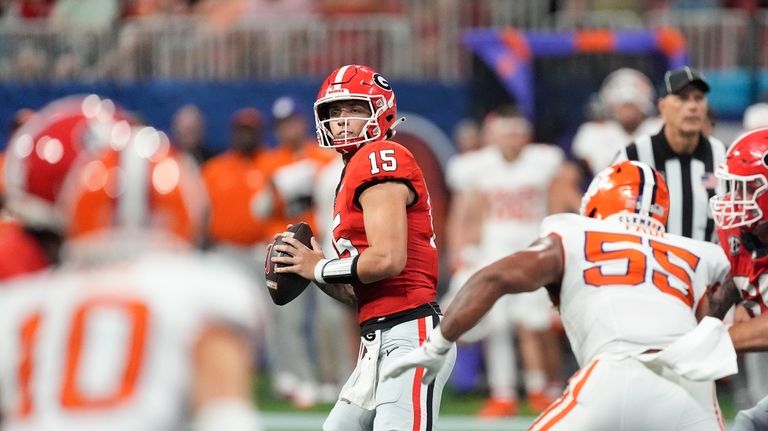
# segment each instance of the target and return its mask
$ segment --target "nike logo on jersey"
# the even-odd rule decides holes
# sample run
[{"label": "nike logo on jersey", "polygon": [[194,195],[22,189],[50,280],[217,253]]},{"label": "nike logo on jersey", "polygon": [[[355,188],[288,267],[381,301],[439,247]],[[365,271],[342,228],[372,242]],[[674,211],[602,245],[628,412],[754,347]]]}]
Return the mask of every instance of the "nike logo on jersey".
[{"label": "nike logo on jersey", "polygon": [[385,350],[387,356],[391,355],[389,354],[400,347],[398,346],[396,346],[391,349],[387,350]]}]

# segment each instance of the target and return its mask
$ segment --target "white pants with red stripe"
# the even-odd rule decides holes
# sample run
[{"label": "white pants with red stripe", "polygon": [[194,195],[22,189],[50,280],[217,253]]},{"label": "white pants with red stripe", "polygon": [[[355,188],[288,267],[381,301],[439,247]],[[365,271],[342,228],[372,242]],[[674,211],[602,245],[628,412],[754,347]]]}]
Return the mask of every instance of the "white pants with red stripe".
[{"label": "white pants with red stripe", "polygon": [[563,395],[538,417],[529,430],[534,431],[579,431],[583,430],[596,431],[705,431],[725,429],[716,396],[714,382],[697,382],[686,379],[665,368],[650,367],[632,357],[621,360],[595,359],[573,375]]},{"label": "white pants with red stripe", "polygon": [[[384,364],[408,353],[420,345],[438,322],[438,316],[430,316],[399,324],[380,333],[381,343],[378,358],[374,405],[375,409],[366,409],[341,399],[338,400],[323,425],[323,431],[431,431],[437,429],[437,425],[442,391],[454,366],[456,355],[455,347],[448,353],[448,359],[432,384],[428,385],[422,384],[423,369],[410,370],[395,378],[382,381],[378,375]],[[355,384],[359,375],[360,361],[341,393],[349,386]]]}]

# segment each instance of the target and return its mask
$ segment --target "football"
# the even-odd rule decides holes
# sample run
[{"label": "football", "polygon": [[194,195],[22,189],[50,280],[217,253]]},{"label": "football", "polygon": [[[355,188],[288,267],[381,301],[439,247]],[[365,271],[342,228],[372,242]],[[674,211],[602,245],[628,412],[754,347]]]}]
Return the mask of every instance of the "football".
[{"label": "football", "polygon": [[306,246],[311,248],[311,244],[310,240],[313,235],[311,228],[306,222],[300,222],[291,226],[285,233],[274,240],[268,247],[265,265],[265,272],[266,286],[274,303],[278,305],[284,305],[290,302],[303,292],[309,284],[308,280],[296,274],[279,273],[275,272],[275,267],[280,264],[272,262],[272,258],[278,256],[286,255],[285,253],[276,251],[274,247],[283,243],[283,236],[291,236]]}]

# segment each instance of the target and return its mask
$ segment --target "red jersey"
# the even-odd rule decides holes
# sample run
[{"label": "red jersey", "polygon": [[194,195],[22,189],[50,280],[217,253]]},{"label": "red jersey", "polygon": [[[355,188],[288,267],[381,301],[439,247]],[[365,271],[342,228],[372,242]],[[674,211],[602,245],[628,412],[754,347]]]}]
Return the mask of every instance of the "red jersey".
[{"label": "red jersey", "polygon": [[12,221],[4,221],[0,223],[0,282],[14,277],[38,271],[49,267],[50,263],[39,243],[17,223]]},{"label": "red jersey", "polygon": [[358,302],[359,322],[413,308],[436,300],[436,292],[438,269],[438,259],[432,222],[430,200],[423,174],[411,152],[401,145],[390,141],[381,141],[363,145],[346,164],[336,195],[334,206],[333,237],[337,253],[343,258],[357,255],[369,247],[365,231],[363,213],[358,197],[369,187],[381,182],[394,181],[406,184],[416,195],[414,202],[407,207],[408,238],[407,261],[404,269],[399,275],[372,283],[353,285]]},{"label": "red jersey", "polygon": [[720,243],[729,259],[731,266],[731,272],[735,284],[738,288],[748,313],[753,317],[759,315],[768,309],[768,247],[762,244],[753,236],[749,234],[744,234],[737,228],[725,230],[718,229]]}]

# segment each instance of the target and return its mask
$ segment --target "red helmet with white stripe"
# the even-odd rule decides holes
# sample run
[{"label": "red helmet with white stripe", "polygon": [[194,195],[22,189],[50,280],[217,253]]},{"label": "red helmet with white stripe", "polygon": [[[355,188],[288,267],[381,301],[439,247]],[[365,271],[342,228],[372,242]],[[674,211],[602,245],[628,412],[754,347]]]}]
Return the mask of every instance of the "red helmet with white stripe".
[{"label": "red helmet with white stripe", "polygon": [[748,132],[740,136],[728,150],[724,162],[716,168],[715,175],[718,180],[718,193],[710,199],[710,203],[715,222],[720,229],[727,229],[741,227],[750,231],[760,222],[768,220],[768,127]]},{"label": "red helmet with white stripe", "polygon": [[580,212],[583,216],[600,219],[604,219],[618,214],[622,221],[632,224],[650,227],[664,231],[669,212],[669,195],[668,188],[662,176],[648,165],[634,161],[624,161],[613,165],[603,170],[594,178],[583,197]]},{"label": "red helmet with white stripe", "polygon": [[[370,67],[362,65],[345,65],[333,71],[324,81],[318,93],[314,108],[318,142],[321,147],[334,148],[341,152],[353,152],[363,143],[385,139],[392,136],[397,113],[396,100],[394,92],[386,79]],[[361,101],[367,104],[371,113],[370,117],[345,117],[346,120],[364,120],[365,124],[361,132],[356,136],[334,137],[330,127],[330,122],[338,119],[332,119],[329,112],[329,105],[335,102],[353,100]]]},{"label": "red helmet with white stripe", "polygon": [[58,202],[62,188],[69,173],[77,163],[98,148],[116,144],[127,138],[130,132],[130,118],[110,100],[94,95],[81,96],[71,96],[54,101],[32,115],[12,136],[6,152],[5,171],[7,199],[6,208],[26,226],[60,232],[63,228],[64,218]]}]

